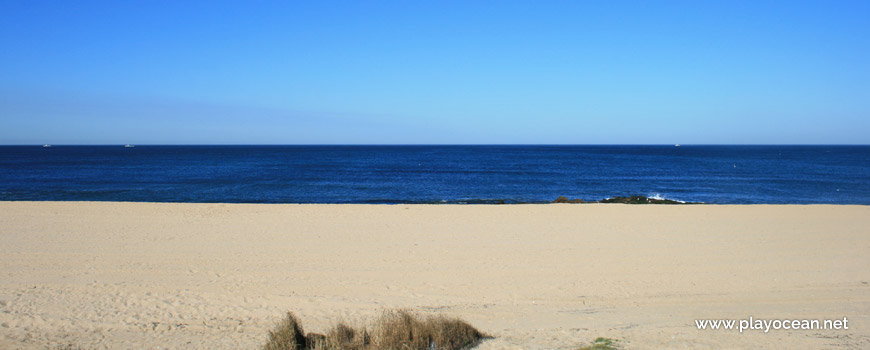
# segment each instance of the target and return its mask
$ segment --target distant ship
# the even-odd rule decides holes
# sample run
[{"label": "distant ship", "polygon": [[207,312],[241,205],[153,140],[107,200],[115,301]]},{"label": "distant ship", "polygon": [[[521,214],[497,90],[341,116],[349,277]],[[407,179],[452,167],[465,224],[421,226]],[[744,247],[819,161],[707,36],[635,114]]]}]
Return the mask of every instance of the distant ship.
[{"label": "distant ship", "polygon": [[675,147],[680,147],[680,144],[675,144]]},{"label": "distant ship", "polygon": [[136,146],[129,144],[127,144],[123,147],[128,148],[132,148]]},{"label": "distant ship", "polygon": [[41,147],[46,148],[48,148],[53,147],[49,144],[45,144]]}]

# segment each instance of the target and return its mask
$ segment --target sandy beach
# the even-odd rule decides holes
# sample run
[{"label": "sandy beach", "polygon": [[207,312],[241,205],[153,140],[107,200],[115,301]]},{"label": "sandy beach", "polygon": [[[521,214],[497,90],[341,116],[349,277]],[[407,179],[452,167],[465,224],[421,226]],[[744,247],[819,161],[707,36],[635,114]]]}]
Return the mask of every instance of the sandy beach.
[{"label": "sandy beach", "polygon": [[[401,308],[460,317],[493,336],[477,349],[573,349],[598,337],[615,338],[624,349],[870,349],[870,207],[813,205],[569,205],[303,205],[122,203],[98,202],[0,202],[0,349],[44,349],[72,343],[84,349],[257,349],[266,339],[267,330],[288,310],[295,311],[309,331],[323,330],[337,320],[360,323],[387,309]],[[746,330],[697,330],[695,319],[749,319],[848,319],[849,330]]]}]

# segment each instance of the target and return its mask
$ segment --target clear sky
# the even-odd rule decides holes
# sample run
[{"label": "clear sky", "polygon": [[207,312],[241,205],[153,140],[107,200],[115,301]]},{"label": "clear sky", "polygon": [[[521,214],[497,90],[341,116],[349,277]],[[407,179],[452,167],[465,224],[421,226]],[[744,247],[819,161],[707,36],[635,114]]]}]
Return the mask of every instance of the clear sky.
[{"label": "clear sky", "polygon": [[226,1],[69,1],[1,0],[0,5],[0,144],[415,144],[538,143],[553,144],[803,144],[870,144],[870,1],[648,1],[396,1]]}]

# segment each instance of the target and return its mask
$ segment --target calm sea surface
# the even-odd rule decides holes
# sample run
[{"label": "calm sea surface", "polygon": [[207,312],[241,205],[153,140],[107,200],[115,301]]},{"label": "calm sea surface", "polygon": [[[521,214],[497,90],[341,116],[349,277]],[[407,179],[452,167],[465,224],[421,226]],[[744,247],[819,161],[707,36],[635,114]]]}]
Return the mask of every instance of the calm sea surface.
[{"label": "calm sea surface", "polygon": [[807,203],[870,204],[870,146],[521,146],[138,146],[132,149],[119,146],[0,146],[0,200],[57,200],[179,202],[321,203],[440,203],[549,202],[561,195],[593,201],[613,196],[640,195],[709,203]]}]

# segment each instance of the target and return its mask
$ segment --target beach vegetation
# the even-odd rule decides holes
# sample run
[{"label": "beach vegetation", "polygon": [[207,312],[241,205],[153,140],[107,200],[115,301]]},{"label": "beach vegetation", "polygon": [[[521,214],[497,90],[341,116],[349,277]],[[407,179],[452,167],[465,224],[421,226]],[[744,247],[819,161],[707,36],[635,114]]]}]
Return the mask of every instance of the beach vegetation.
[{"label": "beach vegetation", "polygon": [[86,350],[88,349],[75,344],[70,343],[68,344],[64,344],[60,345],[55,348],[57,350]]},{"label": "beach vegetation", "polygon": [[591,345],[581,347],[576,350],[618,350],[617,343],[618,341],[610,338],[598,337],[593,342]]},{"label": "beach vegetation", "polygon": [[273,330],[269,332],[269,341],[264,345],[263,350],[302,350],[307,348],[307,340],[305,337],[304,331],[293,312],[288,312],[286,316],[280,321]]},{"label": "beach vegetation", "polygon": [[434,316],[422,317],[405,310],[385,311],[371,326],[352,327],[340,322],[323,334],[315,333],[305,333],[300,323],[294,314],[288,313],[269,334],[269,338],[262,350],[412,350],[459,350],[472,348],[482,340],[489,337],[461,319],[438,315]]}]

